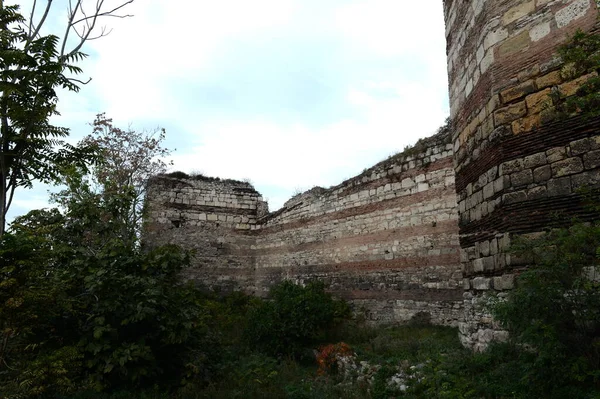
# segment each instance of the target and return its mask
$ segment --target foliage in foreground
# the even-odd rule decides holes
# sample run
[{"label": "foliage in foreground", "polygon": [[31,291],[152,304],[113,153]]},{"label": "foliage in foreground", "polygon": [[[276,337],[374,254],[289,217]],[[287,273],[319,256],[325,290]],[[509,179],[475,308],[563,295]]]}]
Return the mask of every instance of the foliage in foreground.
[{"label": "foliage in foreground", "polygon": [[525,375],[530,384],[539,388],[539,394],[550,398],[557,386],[589,387],[593,386],[600,387],[600,223],[577,223],[568,228],[552,230],[534,239],[522,240],[514,249],[519,255],[528,257],[532,265],[519,276],[517,288],[510,292],[508,300],[496,304],[493,309],[495,316],[510,332],[514,342],[536,355]]},{"label": "foliage in foreground", "polygon": [[310,282],[304,287],[289,281],[285,281],[270,289],[270,301],[263,302],[249,313],[249,322],[246,332],[246,338],[250,345],[265,353],[275,356],[282,355],[288,355],[300,357],[306,349],[317,344],[326,342],[327,333],[331,331],[335,326],[350,314],[350,310],[345,302],[333,299],[331,295],[325,292],[323,283],[316,281]]},{"label": "foliage in foreground", "polygon": [[187,263],[187,255],[173,247],[164,247],[145,254],[110,241],[101,247],[85,248],[85,244],[62,236],[69,224],[61,213],[55,212],[37,212],[21,219],[11,233],[4,236],[0,248],[2,287],[0,294],[0,326],[4,345],[1,352],[0,383],[7,394],[30,396],[71,392],[86,386],[98,390],[122,387],[137,387],[162,380],[166,386],[179,384],[189,375],[207,376],[209,363],[204,360],[210,356],[210,337],[205,327],[203,310],[198,292],[193,288],[179,283],[179,273]]}]

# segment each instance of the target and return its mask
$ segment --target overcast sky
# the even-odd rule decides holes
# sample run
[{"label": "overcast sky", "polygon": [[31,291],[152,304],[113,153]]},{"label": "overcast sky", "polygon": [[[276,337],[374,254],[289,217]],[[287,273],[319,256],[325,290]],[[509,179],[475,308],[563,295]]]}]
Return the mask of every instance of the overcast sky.
[{"label": "overcast sky", "polygon": [[[126,9],[134,18],[104,20],[112,30],[109,36],[89,43],[84,49],[90,56],[82,65],[85,77],[93,80],[78,93],[61,93],[59,108],[62,115],[54,123],[70,128],[74,142],[91,131],[88,125],[98,112],[106,112],[118,126],[139,129],[165,128],[167,132],[166,146],[177,149],[172,155],[177,170],[234,179],[249,179],[269,202],[271,211],[278,209],[296,190],[337,184],[421,138],[433,134],[449,113],[448,104],[442,0],[403,1],[397,0],[137,0]],[[16,215],[47,204],[46,188],[38,185],[35,190],[18,192],[11,213]],[[66,0],[54,0],[55,11],[47,25],[48,31],[58,34],[64,30]],[[15,1],[27,11],[30,1]]]}]

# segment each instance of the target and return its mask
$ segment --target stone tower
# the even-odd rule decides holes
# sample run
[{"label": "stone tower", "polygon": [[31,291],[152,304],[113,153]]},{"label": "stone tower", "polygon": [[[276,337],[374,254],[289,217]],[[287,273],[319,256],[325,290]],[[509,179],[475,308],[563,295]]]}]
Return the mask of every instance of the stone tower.
[{"label": "stone tower", "polygon": [[568,216],[583,215],[578,187],[600,184],[600,121],[580,118],[558,121],[552,118],[552,101],[549,95],[553,89],[570,96],[586,77],[566,82],[561,76],[557,48],[577,30],[590,31],[596,28],[598,5],[592,0],[448,0],[444,2],[451,112],[454,128],[454,161],[459,211],[459,228],[464,290],[465,319],[460,326],[462,343],[476,349],[484,347],[491,339],[501,336],[479,306],[484,293],[500,294],[513,287],[514,277],[521,266],[519,260],[511,257],[506,251],[511,235],[541,231],[551,223],[553,213],[559,212]]}]

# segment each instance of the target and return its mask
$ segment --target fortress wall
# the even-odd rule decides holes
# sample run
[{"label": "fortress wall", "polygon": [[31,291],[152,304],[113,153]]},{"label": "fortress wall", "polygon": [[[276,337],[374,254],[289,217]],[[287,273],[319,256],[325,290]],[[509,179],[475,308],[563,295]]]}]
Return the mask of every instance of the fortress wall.
[{"label": "fortress wall", "polygon": [[250,233],[251,229],[256,226],[258,218],[267,213],[267,206],[258,192],[249,183],[201,178],[176,178],[165,176],[156,176],[149,181],[147,195],[148,214],[144,234],[144,241],[151,246],[173,243],[194,250],[191,268],[186,271],[187,277],[214,289],[225,291],[229,291],[253,286],[253,253],[251,248],[254,243],[254,238]]},{"label": "fortress wall", "polygon": [[315,188],[293,198],[279,211],[267,215],[259,193],[246,183],[184,179],[162,176],[152,179],[148,188],[149,218],[145,237],[148,244],[176,243],[196,251],[188,277],[216,290],[226,291],[236,289],[262,296],[267,295],[269,287],[285,278],[303,282],[313,279],[323,280],[334,294],[352,301],[358,311],[364,312],[371,323],[388,323],[409,320],[417,314],[429,316],[437,324],[456,325],[461,314],[462,298],[462,276],[459,260],[457,209],[452,161],[452,148],[449,131],[421,142],[415,149],[382,162],[358,176],[330,189]]},{"label": "fortress wall", "polygon": [[265,218],[258,227],[256,239],[256,267],[258,292],[266,293],[270,284],[284,278],[302,281],[317,278],[326,282],[335,294],[352,301],[366,310],[368,320],[374,322],[393,322],[410,320],[417,312],[427,312],[436,323],[457,325],[462,297],[462,276],[458,259],[457,215],[451,145],[443,142],[429,142],[424,151],[408,156],[399,155],[366,171],[359,176],[330,189],[316,188],[289,201],[280,212]]},{"label": "fortress wall", "polygon": [[591,217],[581,205],[579,187],[600,185],[598,121],[577,117],[566,120],[556,120],[551,92],[559,90],[563,95],[573,95],[585,77],[565,82],[560,72],[561,65],[555,50],[577,29],[591,30],[596,22],[597,6],[593,0],[515,0],[511,1],[474,0],[445,2],[447,24],[448,60],[452,119],[455,127],[454,140],[456,187],[459,202],[461,257],[465,282],[465,315],[461,327],[461,339],[465,345],[479,349],[484,348],[491,339],[504,337],[505,333],[497,330],[480,306],[485,293],[495,293],[502,296],[504,291],[513,288],[515,274],[525,265],[507,253],[512,235],[541,231],[554,223],[554,214],[561,214],[567,219],[573,216]]}]

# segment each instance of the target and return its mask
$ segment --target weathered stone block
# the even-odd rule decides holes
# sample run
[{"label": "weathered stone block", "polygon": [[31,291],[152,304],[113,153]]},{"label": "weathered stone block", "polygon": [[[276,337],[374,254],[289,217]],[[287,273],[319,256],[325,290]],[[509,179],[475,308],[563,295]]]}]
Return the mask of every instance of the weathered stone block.
[{"label": "weathered stone block", "polygon": [[494,181],[494,193],[498,193],[504,190],[505,188],[510,186],[510,177],[507,175],[500,176],[500,177]]},{"label": "weathered stone block", "polygon": [[494,119],[496,127],[497,126],[505,124],[510,123],[526,115],[527,113],[527,109],[525,101],[522,101],[497,110],[494,114]]},{"label": "weathered stone block", "polygon": [[481,277],[477,277],[472,280],[472,283],[473,289],[478,290],[489,290],[491,287],[491,279],[489,278]]},{"label": "weathered stone block", "polygon": [[501,176],[505,175],[509,175],[523,170],[523,161],[520,159],[514,159],[516,160],[507,161],[501,164],[499,168],[499,172]]},{"label": "weathered stone block", "polygon": [[528,80],[516,86],[511,87],[501,92],[500,95],[503,103],[506,104],[535,92],[536,88],[534,80]]},{"label": "weathered stone block", "polygon": [[597,76],[597,72],[592,73],[588,74],[562,84],[558,87],[561,94],[568,97],[574,95],[581,86],[588,80],[593,77]]},{"label": "weathered stone block", "polygon": [[562,82],[561,74],[559,70],[557,70],[544,75],[539,77],[535,81],[536,85],[538,89],[542,89],[558,85]]},{"label": "weathered stone block", "polygon": [[489,256],[490,252],[489,245],[489,241],[483,241],[479,243],[480,245],[480,251],[481,255],[485,257]]},{"label": "weathered stone block", "polygon": [[498,53],[501,58],[505,57],[527,49],[531,42],[529,31],[525,29],[520,33],[506,40],[498,46]]},{"label": "weathered stone block", "polygon": [[546,151],[546,154],[548,163],[552,163],[558,161],[568,158],[567,149],[564,147],[556,147],[558,148],[553,148]]},{"label": "weathered stone block", "polygon": [[599,167],[600,167],[600,150],[596,150],[598,151],[591,151],[584,155],[584,164],[586,169],[593,169]]},{"label": "weathered stone block", "polygon": [[518,134],[529,132],[539,127],[542,123],[541,118],[541,114],[533,114],[513,121],[511,125],[513,134],[517,135]]},{"label": "weathered stone block", "polygon": [[571,192],[571,180],[569,176],[549,180],[547,184],[547,195],[550,197],[554,196],[558,196],[569,195]]},{"label": "weathered stone block", "polygon": [[492,182],[484,186],[483,191],[483,198],[486,199],[487,199],[493,196],[495,192],[494,189],[494,183]]},{"label": "weathered stone block", "polygon": [[479,273],[484,271],[484,265],[483,258],[480,258],[473,260],[473,270],[475,273]]},{"label": "weathered stone block", "polygon": [[502,25],[507,25],[515,21],[532,13],[535,9],[535,0],[530,0],[521,3],[511,8],[503,15],[502,20]]},{"label": "weathered stone block", "polygon": [[560,177],[578,173],[582,172],[584,170],[584,166],[581,158],[577,157],[574,157],[559,161],[551,164],[553,177]]},{"label": "weathered stone block", "polygon": [[533,174],[534,182],[538,183],[547,181],[548,180],[552,177],[552,170],[550,165],[544,165],[533,170]]},{"label": "weathered stone block", "polygon": [[520,191],[519,191],[503,194],[502,199],[503,203],[509,204],[513,203],[522,202],[527,200],[527,196],[526,191],[522,190]]},{"label": "weathered stone block", "polygon": [[514,288],[514,275],[512,274],[507,274],[498,277],[494,277],[493,282],[493,288],[496,290],[509,290]]},{"label": "weathered stone block", "polygon": [[542,152],[528,156],[523,159],[523,166],[526,168],[535,168],[542,165],[545,165],[547,162],[546,154]]},{"label": "weathered stone block", "polygon": [[546,197],[547,193],[547,189],[546,186],[537,186],[539,187],[534,187],[528,190],[527,192],[527,196],[529,200],[533,200],[542,198]]},{"label": "weathered stone block", "polygon": [[533,175],[531,169],[526,169],[512,174],[511,175],[511,184],[513,187],[517,187],[530,184],[533,182]]},{"label": "weathered stone block", "polygon": [[531,94],[526,97],[526,101],[527,107],[530,113],[538,113],[545,109],[546,109],[552,106],[552,101],[549,96],[552,92],[550,88],[548,88],[533,94]]},{"label": "weathered stone block", "polygon": [[591,150],[592,148],[593,139],[589,138],[585,138],[583,139],[577,140],[570,143],[569,145],[571,153],[574,156],[583,154]]},{"label": "weathered stone block", "polygon": [[595,170],[589,171],[576,175],[571,176],[571,182],[573,191],[574,191],[581,187],[586,186],[596,186],[600,185],[600,168]]}]

